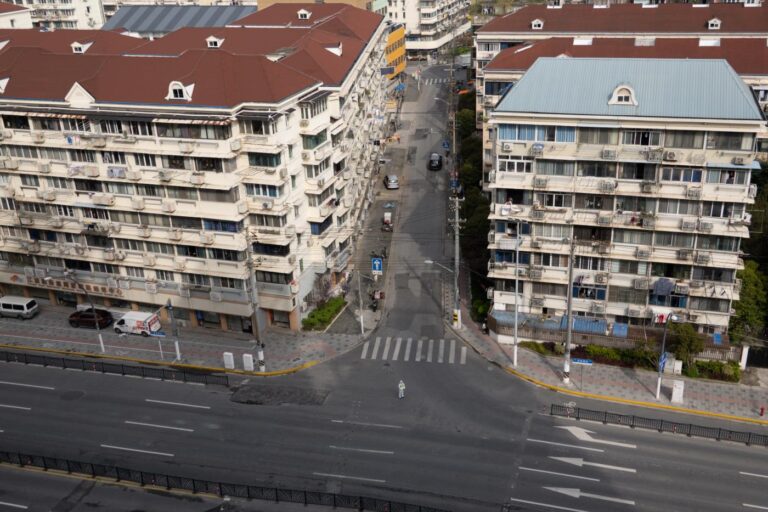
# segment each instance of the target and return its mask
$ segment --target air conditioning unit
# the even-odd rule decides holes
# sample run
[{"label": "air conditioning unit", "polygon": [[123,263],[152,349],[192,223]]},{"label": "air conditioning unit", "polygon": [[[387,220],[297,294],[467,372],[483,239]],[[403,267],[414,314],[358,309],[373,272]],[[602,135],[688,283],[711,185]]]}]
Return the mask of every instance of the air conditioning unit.
[{"label": "air conditioning unit", "polygon": [[602,243],[598,244],[597,249],[599,254],[608,254],[611,252],[611,248],[610,244],[606,243]]},{"label": "air conditioning unit", "polygon": [[654,217],[645,217],[643,218],[642,219],[642,225],[641,227],[645,229],[654,229],[656,226],[656,218]]},{"label": "air conditioning unit", "polygon": [[105,250],[103,256],[106,261],[114,261],[115,259],[115,255],[114,250]]},{"label": "air conditioning unit", "polygon": [[41,132],[33,132],[32,135],[32,141],[35,143],[44,143],[45,141],[45,133]]},{"label": "air conditioning unit", "polygon": [[543,156],[544,152],[544,145],[540,143],[536,143],[531,145],[531,147],[529,152],[531,156],[535,157],[539,157]]},{"label": "air conditioning unit", "polygon": [[511,152],[513,149],[513,144],[509,143],[503,143],[502,146],[502,150],[505,152]]},{"label": "air conditioning unit", "polygon": [[309,120],[307,119],[301,119],[299,124],[300,126],[300,128],[305,128],[309,127]]},{"label": "air conditioning unit", "polygon": [[160,170],[158,173],[158,180],[166,182],[171,181],[173,178],[174,173],[172,171],[164,170]]},{"label": "air conditioning unit", "polygon": [[548,178],[544,177],[536,177],[535,176],[533,186],[539,188],[546,188],[548,184]]},{"label": "air conditioning unit", "polygon": [[248,204],[244,201],[243,201],[236,204],[237,212],[237,213],[242,214],[244,214],[248,212],[249,208],[248,209]]},{"label": "air conditioning unit", "polygon": [[287,179],[288,175],[288,170],[285,168],[281,168],[279,172],[279,177],[282,179]]},{"label": "air conditioning unit", "polygon": [[756,184],[751,184],[748,189],[748,197],[751,199],[757,198],[756,197],[758,189]]},{"label": "air conditioning unit", "polygon": [[693,313],[688,313],[688,320],[692,322],[698,321],[699,319],[699,314]]},{"label": "air conditioning unit", "polygon": [[695,230],[697,226],[697,223],[694,219],[693,221],[689,220],[683,220],[685,219],[681,220],[680,228],[685,231],[691,231]]},{"label": "air conditioning unit", "polygon": [[596,302],[593,302],[591,306],[591,310],[592,312],[597,314],[601,314],[605,313],[605,308],[606,308],[605,304]]},{"label": "air conditioning unit", "polygon": [[205,231],[200,233],[200,241],[205,245],[210,245],[214,243],[215,241],[215,237],[214,233],[206,232]]},{"label": "air conditioning unit", "polygon": [[156,256],[152,254],[143,254],[143,264],[150,267],[154,266],[156,263]]},{"label": "air conditioning unit", "polygon": [[111,206],[115,204],[115,196],[112,194],[94,194],[92,197],[93,204],[105,206]]},{"label": "air conditioning unit", "polygon": [[123,251],[116,251],[115,254],[115,258],[116,260],[121,261],[125,260],[126,256],[127,256],[125,252]]},{"label": "air conditioning unit", "polygon": [[710,263],[711,257],[709,254],[705,253],[697,253],[695,257],[695,263],[704,265]]},{"label": "air conditioning unit", "polygon": [[307,151],[303,151],[302,154],[302,159],[303,161],[307,161],[310,160],[311,156],[311,152]]},{"label": "air conditioning unit", "polygon": [[599,182],[599,190],[603,192],[611,192],[615,191],[617,184],[615,181],[610,181],[604,180]]},{"label": "air conditioning unit", "polygon": [[38,189],[37,191],[36,189],[36,194],[37,198],[42,200],[49,201],[54,201],[56,198],[56,192],[53,190],[42,190]]},{"label": "air conditioning unit", "polygon": [[648,259],[651,257],[651,253],[650,249],[646,249],[638,248],[636,251],[636,258],[641,259]]},{"label": "air conditioning unit", "polygon": [[489,172],[487,182],[490,183],[495,183],[496,181],[496,172]]},{"label": "air conditioning unit", "polygon": [[211,291],[209,295],[210,300],[213,302],[221,302],[223,299],[222,293],[219,291]]},{"label": "air conditioning unit", "polygon": [[267,200],[262,202],[262,209],[269,210],[271,210],[273,206],[273,201],[269,200]]},{"label": "air conditioning unit", "polygon": [[494,291],[495,291],[493,287],[488,287],[486,290],[486,298],[489,300],[493,300],[494,296]]},{"label": "air conditioning unit", "polygon": [[42,162],[38,164],[38,172],[39,172],[43,174],[47,174],[51,172],[51,168],[49,163],[44,163]]},{"label": "air conditioning unit", "polygon": [[543,273],[542,269],[533,268],[528,271],[528,275],[530,279],[541,279],[543,275]]},{"label": "air conditioning unit", "polygon": [[637,278],[639,279],[634,279],[633,283],[633,287],[638,290],[647,290],[649,287],[649,280],[644,278]]},{"label": "air conditioning unit", "polygon": [[267,174],[272,175],[276,173],[277,169],[274,167],[263,167],[262,170]]},{"label": "air conditioning unit", "polygon": [[289,255],[287,259],[289,265],[294,265],[296,262],[296,256],[294,255]]},{"label": "air conditioning unit", "polygon": [[179,151],[186,154],[192,153],[194,150],[194,143],[184,142],[179,142]]},{"label": "air conditioning unit", "polygon": [[179,228],[171,228],[168,232],[169,239],[176,241],[180,241],[182,239],[183,235],[183,231]]},{"label": "air conditioning unit", "polygon": [[100,177],[100,171],[98,167],[94,166],[85,166],[83,169],[83,174],[88,177],[96,178]]},{"label": "air conditioning unit", "polygon": [[294,225],[290,225],[285,227],[285,234],[288,236],[294,236],[296,233],[296,228]]},{"label": "air conditioning unit", "polygon": [[196,185],[203,185],[205,181],[205,173],[203,172],[192,172],[194,173],[190,174],[189,180],[191,184]]},{"label": "air conditioning unit", "polygon": [[743,157],[735,157],[732,159],[732,163],[735,165],[745,165],[745,158]]},{"label": "air conditioning unit", "polygon": [[654,182],[644,182],[642,183],[641,184],[641,192],[646,193],[652,193],[654,192],[656,187],[656,183]]},{"label": "air conditioning unit", "polygon": [[678,153],[674,151],[665,151],[663,154],[663,160],[668,161],[674,162],[678,160],[679,158]]},{"label": "air conditioning unit", "polygon": [[319,188],[323,188],[325,184],[325,179],[323,178],[321,178],[317,180],[317,187]]},{"label": "air conditioning unit", "polygon": [[595,283],[600,284],[607,284],[609,280],[609,274],[605,273],[599,273],[595,275]]},{"label": "air conditioning unit", "polygon": [[145,291],[150,294],[156,294],[157,292],[157,283],[155,282],[146,281],[145,284]]},{"label": "air conditioning unit", "polygon": [[186,285],[182,285],[179,289],[179,296],[185,298],[189,298],[191,294],[189,287]]},{"label": "air conditioning unit", "polygon": [[697,187],[690,187],[686,188],[686,197],[690,199],[701,199],[702,195],[702,189]]},{"label": "air conditioning unit", "polygon": [[130,170],[126,171],[126,178],[133,181],[137,181],[142,179],[143,175],[144,174],[140,171],[136,170]]},{"label": "air conditioning unit", "polygon": [[610,226],[614,218],[610,215],[601,215],[599,216],[598,217],[598,224],[604,226]]},{"label": "air conditioning unit", "polygon": [[126,177],[126,170],[125,168],[117,167],[109,167],[107,171],[107,177],[110,178],[118,178],[122,179]]},{"label": "air conditioning unit", "polygon": [[177,258],[174,262],[174,268],[179,271],[184,271],[186,268],[186,260],[182,258]]},{"label": "air conditioning unit", "polygon": [[685,261],[690,259],[692,255],[692,250],[686,249],[681,249],[677,251],[677,259],[680,260]]},{"label": "air conditioning unit", "polygon": [[139,236],[146,238],[150,237],[152,234],[152,229],[148,226],[140,226],[139,229]]},{"label": "air conditioning unit", "polygon": [[544,219],[545,215],[545,210],[533,209],[530,213],[530,217],[533,219]]},{"label": "air conditioning unit", "polygon": [[539,240],[532,240],[530,245],[531,245],[532,248],[536,248],[538,249],[542,247],[543,243]]},{"label": "air conditioning unit", "polygon": [[8,158],[3,163],[3,165],[5,169],[14,170],[18,169],[19,164],[17,160],[16,159]]},{"label": "air conditioning unit", "polygon": [[163,212],[167,213],[171,213],[175,212],[177,208],[177,204],[176,201],[172,200],[166,200],[162,202],[161,208]]},{"label": "air conditioning unit", "polygon": [[682,284],[676,284],[675,287],[674,292],[675,294],[684,295],[688,295],[689,293],[689,289],[688,285]]},{"label": "air conditioning unit", "polygon": [[703,232],[711,232],[713,229],[714,225],[712,222],[700,221],[699,222],[699,230]]},{"label": "air conditioning unit", "polygon": [[703,288],[705,284],[704,281],[700,280],[691,280],[690,283],[690,288]]},{"label": "air conditioning unit", "polygon": [[242,148],[242,144],[240,140],[235,139],[235,140],[230,141],[230,150],[234,152],[239,152]]},{"label": "air conditioning unit", "polygon": [[63,218],[59,217],[53,217],[50,219],[50,223],[52,227],[59,228],[63,227],[64,223],[64,222]]},{"label": "air conditioning unit", "polygon": [[94,147],[98,148],[102,148],[106,146],[106,138],[104,137],[98,136],[100,137],[94,137],[91,141],[91,146]]},{"label": "air conditioning unit", "polygon": [[601,152],[601,158],[607,160],[615,160],[617,157],[617,151],[612,149],[603,149]]},{"label": "air conditioning unit", "polygon": [[542,297],[532,297],[530,300],[531,307],[543,307],[544,305],[544,298]]},{"label": "air conditioning unit", "polygon": [[113,278],[108,278],[106,281],[107,287],[112,288],[118,288],[118,283],[117,279]]},{"label": "air conditioning unit", "polygon": [[145,207],[145,201],[143,197],[132,197],[131,200],[131,207],[134,209],[139,210],[143,210]]},{"label": "air conditioning unit", "polygon": [[635,307],[628,307],[627,310],[627,316],[633,317],[636,318],[643,317],[645,316],[643,310],[643,309]]}]

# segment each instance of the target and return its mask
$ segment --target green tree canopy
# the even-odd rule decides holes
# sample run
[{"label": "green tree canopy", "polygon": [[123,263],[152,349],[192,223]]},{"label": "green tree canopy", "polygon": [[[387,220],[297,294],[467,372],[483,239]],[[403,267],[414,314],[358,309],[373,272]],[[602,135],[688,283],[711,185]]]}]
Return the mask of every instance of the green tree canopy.
[{"label": "green tree canopy", "polygon": [[702,351],[704,347],[704,337],[697,332],[691,324],[687,323],[671,323],[670,321],[668,336],[669,343],[674,353],[676,358],[685,362],[687,366],[692,366],[695,355]]},{"label": "green tree canopy", "polygon": [[476,126],[475,113],[473,110],[465,109],[461,109],[456,114],[456,135],[458,139],[463,141],[465,139],[476,132]]},{"label": "green tree canopy", "polygon": [[729,331],[731,342],[739,343],[747,336],[761,337],[765,324],[768,307],[768,276],[759,270],[757,262],[749,260],[745,262],[745,268],[737,274],[742,281],[740,296],[740,300],[734,303],[735,314],[731,317]]}]

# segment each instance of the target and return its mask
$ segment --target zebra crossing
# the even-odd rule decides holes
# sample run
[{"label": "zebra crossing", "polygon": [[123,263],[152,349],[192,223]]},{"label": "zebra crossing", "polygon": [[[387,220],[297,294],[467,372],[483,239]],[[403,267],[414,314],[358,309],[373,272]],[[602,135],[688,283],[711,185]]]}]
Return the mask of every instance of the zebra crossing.
[{"label": "zebra crossing", "polygon": [[366,341],[363,346],[360,359],[369,360],[413,362],[419,363],[456,364],[465,365],[467,356],[467,347],[459,344],[455,339],[448,340],[442,339],[437,340],[423,338],[419,339],[396,337],[377,337],[372,341]]},{"label": "zebra crossing", "polygon": [[424,84],[441,84],[450,82],[450,78],[427,78],[422,80]]}]

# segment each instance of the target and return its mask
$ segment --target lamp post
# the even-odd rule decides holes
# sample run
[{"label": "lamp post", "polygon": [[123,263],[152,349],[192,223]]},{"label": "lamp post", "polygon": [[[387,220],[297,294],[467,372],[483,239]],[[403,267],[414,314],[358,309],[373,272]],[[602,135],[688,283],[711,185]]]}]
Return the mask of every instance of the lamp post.
[{"label": "lamp post", "polygon": [[664,326],[661,349],[658,364],[658,374],[656,392],[656,399],[659,401],[662,382],[663,366],[664,361],[665,363],[665,345],[668,325],[670,321],[677,321],[679,317],[676,315],[671,314],[667,316]]},{"label": "lamp post", "polygon": [[[98,336],[101,352],[105,353],[105,347],[98,319],[98,315],[91,297],[87,290],[83,286],[73,275],[74,274],[68,270],[63,273],[65,277],[76,285],[78,289],[84,293],[89,304],[94,318],[94,325]],[[52,277],[46,277],[45,281],[51,281]]]}]

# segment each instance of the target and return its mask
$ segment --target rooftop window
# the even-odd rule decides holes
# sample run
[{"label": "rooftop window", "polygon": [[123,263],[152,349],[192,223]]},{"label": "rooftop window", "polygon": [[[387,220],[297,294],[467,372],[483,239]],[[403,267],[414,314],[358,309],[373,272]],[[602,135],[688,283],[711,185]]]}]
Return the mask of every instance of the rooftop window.
[{"label": "rooftop window", "polygon": [[611,98],[608,103],[611,105],[621,105],[636,106],[637,104],[634,91],[630,86],[626,85],[618,85],[615,89]]},{"label": "rooftop window", "polygon": [[721,27],[721,20],[717,19],[718,18],[713,18],[708,21],[707,26],[709,30],[719,30]]},{"label": "rooftop window", "polygon": [[541,19],[536,19],[531,22],[531,26],[532,30],[542,30],[543,28],[544,23]]}]

